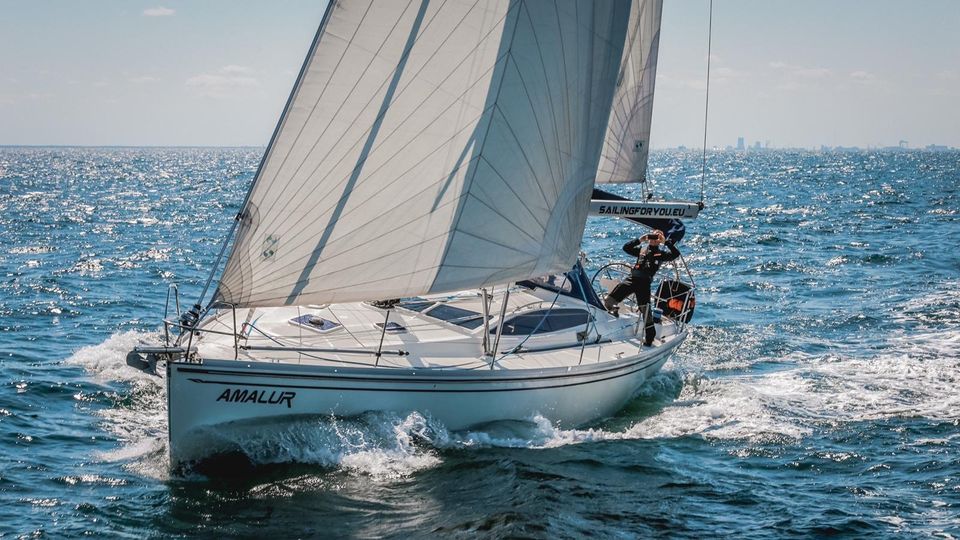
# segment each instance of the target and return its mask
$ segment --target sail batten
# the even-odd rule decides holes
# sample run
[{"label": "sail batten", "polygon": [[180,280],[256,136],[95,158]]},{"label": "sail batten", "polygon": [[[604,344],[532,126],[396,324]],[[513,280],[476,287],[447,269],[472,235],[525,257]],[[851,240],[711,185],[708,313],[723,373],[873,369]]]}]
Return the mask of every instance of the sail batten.
[{"label": "sail batten", "polygon": [[412,0],[403,3],[341,0],[332,4],[251,190],[215,300],[250,307],[382,299],[494,285],[567,269],[576,258],[610,113],[630,20],[629,2],[533,2],[522,0]]}]

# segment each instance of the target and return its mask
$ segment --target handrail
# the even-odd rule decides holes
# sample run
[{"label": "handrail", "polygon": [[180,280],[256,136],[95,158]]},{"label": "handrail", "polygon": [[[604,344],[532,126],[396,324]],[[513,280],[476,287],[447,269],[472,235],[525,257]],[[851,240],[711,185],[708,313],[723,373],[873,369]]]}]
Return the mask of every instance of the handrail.
[{"label": "handrail", "polygon": [[[173,291],[177,316],[178,320],[181,316],[181,312],[179,300],[179,291],[177,283],[170,283],[167,290],[163,320],[168,319],[171,290]],[[165,338],[165,342],[168,347],[170,342],[169,328],[164,324]]]},{"label": "handrail", "polygon": [[[613,341],[608,338],[601,338],[592,342],[580,341],[572,343],[531,348],[525,348],[518,346],[504,353],[505,354],[520,354],[536,352],[542,352],[566,349],[572,349],[576,347],[582,347],[586,344],[593,345],[610,343]],[[582,357],[581,362],[577,364],[582,366]]]},{"label": "handrail", "polygon": [[252,346],[244,345],[239,348],[250,351],[280,351],[303,352],[322,352],[340,354],[364,354],[378,357],[382,355],[409,356],[410,352],[402,350],[383,350],[355,349],[324,348],[314,347],[298,347],[276,346]]}]

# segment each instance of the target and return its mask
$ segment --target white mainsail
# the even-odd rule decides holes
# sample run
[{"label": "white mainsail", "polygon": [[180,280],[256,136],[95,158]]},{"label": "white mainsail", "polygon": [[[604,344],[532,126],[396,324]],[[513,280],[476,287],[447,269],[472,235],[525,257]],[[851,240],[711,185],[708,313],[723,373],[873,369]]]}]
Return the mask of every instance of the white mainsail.
[{"label": "white mainsail", "polygon": [[596,177],[596,183],[617,183],[642,182],[646,180],[647,162],[648,158],[662,8],[662,0],[635,0],[631,9],[629,26],[620,74],[608,124],[603,151]]},{"label": "white mainsail", "polygon": [[269,306],[381,299],[486,286],[569,269],[579,247],[631,17],[629,2],[489,0],[410,0],[406,1],[332,0],[240,215],[240,225],[214,300],[241,306]]}]

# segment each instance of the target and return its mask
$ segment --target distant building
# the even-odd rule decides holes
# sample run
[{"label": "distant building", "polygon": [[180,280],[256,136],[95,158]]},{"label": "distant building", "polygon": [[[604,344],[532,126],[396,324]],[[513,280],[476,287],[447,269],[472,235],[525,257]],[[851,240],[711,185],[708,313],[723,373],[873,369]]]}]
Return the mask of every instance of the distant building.
[{"label": "distant building", "polygon": [[943,145],[929,144],[931,145],[927,145],[924,149],[928,151],[935,151],[939,152],[952,150],[951,149],[951,148],[947,146]]},{"label": "distant building", "polygon": [[737,145],[736,150],[741,151],[745,150],[745,146],[744,137],[738,137],[737,141]]},{"label": "distant building", "polygon": [[753,147],[755,150],[759,150],[762,148],[761,145],[760,141],[755,141],[755,143]]}]

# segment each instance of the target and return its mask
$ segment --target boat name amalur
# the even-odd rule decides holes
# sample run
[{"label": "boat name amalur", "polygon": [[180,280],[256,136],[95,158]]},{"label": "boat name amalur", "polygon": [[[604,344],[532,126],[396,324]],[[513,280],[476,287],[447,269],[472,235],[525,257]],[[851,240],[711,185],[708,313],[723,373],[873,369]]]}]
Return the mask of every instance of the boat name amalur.
[{"label": "boat name amalur", "polygon": [[602,215],[651,216],[674,217],[682,217],[686,215],[686,209],[682,208],[648,207],[643,207],[611,205],[600,205],[598,213]]},{"label": "boat name amalur", "polygon": [[292,408],[292,401],[296,394],[295,392],[281,391],[272,390],[269,395],[266,394],[267,390],[248,390],[234,389],[226,388],[216,401],[220,401],[238,403],[252,403],[276,405],[285,402],[288,408]]}]

